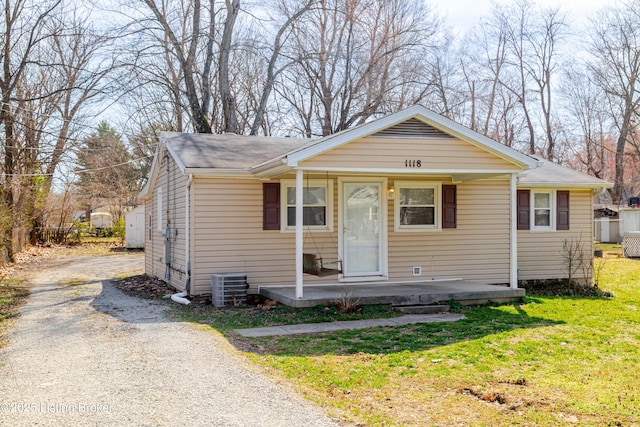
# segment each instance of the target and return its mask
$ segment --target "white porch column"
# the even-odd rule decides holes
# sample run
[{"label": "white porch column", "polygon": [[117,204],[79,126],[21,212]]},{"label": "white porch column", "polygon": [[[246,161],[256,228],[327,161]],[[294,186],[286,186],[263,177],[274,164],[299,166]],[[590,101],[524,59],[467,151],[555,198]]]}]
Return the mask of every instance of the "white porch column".
[{"label": "white porch column", "polygon": [[296,225],[295,229],[296,239],[296,248],[295,252],[296,262],[296,284],[295,295],[296,299],[303,299],[303,182],[303,171],[300,169],[296,169],[296,202],[295,209]]},{"label": "white porch column", "polygon": [[510,288],[518,288],[517,254],[517,179],[516,174],[511,174],[510,179]]}]

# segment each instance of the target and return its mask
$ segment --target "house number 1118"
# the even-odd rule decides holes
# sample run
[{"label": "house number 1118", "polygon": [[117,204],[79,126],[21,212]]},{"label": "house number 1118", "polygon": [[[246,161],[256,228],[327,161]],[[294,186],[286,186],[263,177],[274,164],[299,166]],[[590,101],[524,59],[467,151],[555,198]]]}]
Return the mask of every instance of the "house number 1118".
[{"label": "house number 1118", "polygon": [[419,168],[422,166],[421,161],[422,160],[405,160],[405,167],[410,168]]}]

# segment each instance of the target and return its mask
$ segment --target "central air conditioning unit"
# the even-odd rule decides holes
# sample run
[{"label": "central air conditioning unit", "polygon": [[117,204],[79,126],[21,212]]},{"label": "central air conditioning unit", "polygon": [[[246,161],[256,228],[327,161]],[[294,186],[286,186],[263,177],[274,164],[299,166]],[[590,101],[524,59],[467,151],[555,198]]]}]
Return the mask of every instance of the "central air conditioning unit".
[{"label": "central air conditioning unit", "polygon": [[233,306],[238,306],[245,305],[247,300],[247,290],[249,286],[247,282],[247,275],[239,273],[223,273],[221,274],[214,274],[211,276],[212,296],[212,304],[218,308]]}]

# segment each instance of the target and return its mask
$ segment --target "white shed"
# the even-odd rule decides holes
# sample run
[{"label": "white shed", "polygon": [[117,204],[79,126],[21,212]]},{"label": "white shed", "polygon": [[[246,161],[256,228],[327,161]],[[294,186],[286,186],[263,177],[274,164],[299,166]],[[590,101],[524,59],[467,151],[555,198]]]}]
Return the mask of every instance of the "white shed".
[{"label": "white shed", "polygon": [[636,208],[620,209],[621,229],[621,233],[623,236],[623,252],[625,257],[631,257],[635,258],[640,257],[640,209]]},{"label": "white shed", "polygon": [[144,204],[135,208],[126,215],[125,247],[130,249],[139,248],[144,248],[145,238],[145,209]]}]

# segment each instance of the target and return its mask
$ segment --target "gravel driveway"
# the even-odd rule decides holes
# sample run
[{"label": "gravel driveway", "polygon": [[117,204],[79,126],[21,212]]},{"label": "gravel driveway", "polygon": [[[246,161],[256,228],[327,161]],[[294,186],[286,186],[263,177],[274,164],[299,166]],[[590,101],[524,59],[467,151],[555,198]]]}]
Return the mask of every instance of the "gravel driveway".
[{"label": "gravel driveway", "polygon": [[337,426],[320,409],[259,372],[236,355],[224,339],[214,334],[201,331],[192,325],[168,320],[163,314],[163,305],[127,296],[112,287],[107,280],[121,273],[142,272],[143,256],[138,254],[71,258],[56,261],[54,266],[34,275],[32,293],[9,337],[9,342],[0,355],[0,426],[60,425],[75,426],[87,425],[140,426]]}]

